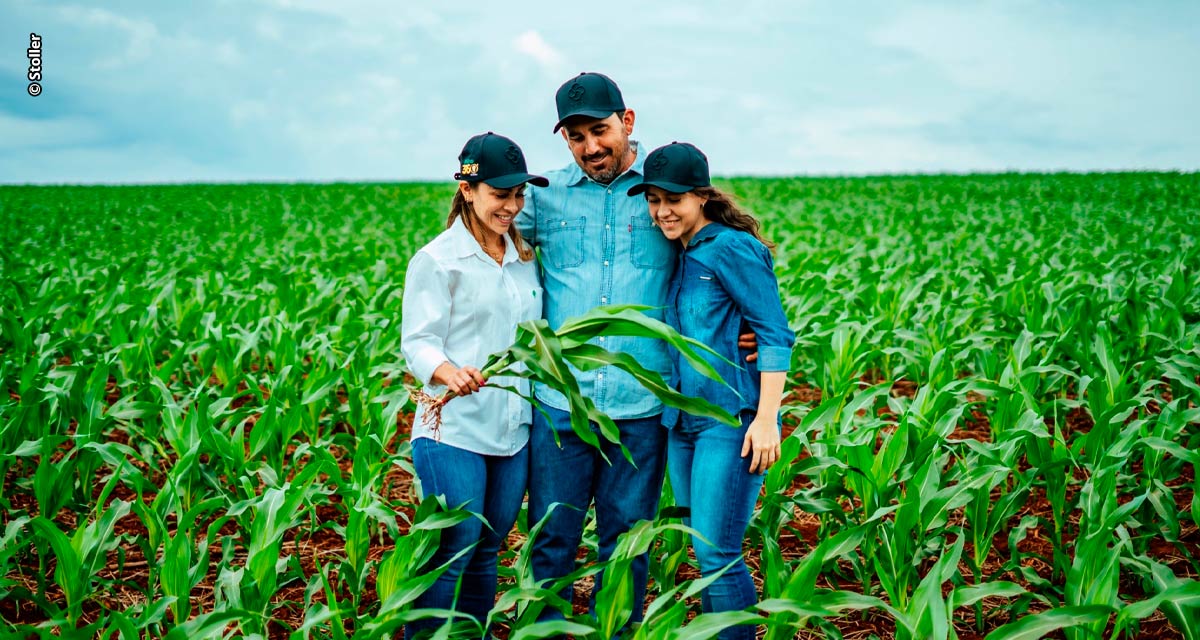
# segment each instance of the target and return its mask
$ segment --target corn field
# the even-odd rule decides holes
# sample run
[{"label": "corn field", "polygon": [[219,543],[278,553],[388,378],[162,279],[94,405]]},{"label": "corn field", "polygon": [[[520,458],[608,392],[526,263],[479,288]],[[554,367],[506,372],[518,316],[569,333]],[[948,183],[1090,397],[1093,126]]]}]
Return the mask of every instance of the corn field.
[{"label": "corn field", "polygon": [[[596,563],[596,536],[589,525],[576,578],[608,572],[594,615],[534,580],[524,548],[539,526],[522,515],[500,558],[501,594],[490,616],[500,637],[531,639],[567,632],[579,638],[704,639],[731,625],[760,623],[767,638],[1199,638],[1200,510],[1195,469],[1200,452],[1200,174],[1143,174],[724,179],[776,243],[776,263],[785,307],[798,339],[784,411],[783,459],[771,468],[745,546],[762,597],[757,611],[701,615],[698,594],[703,585],[666,487],[658,519],[633,529],[609,563]],[[413,609],[413,601],[439,574],[422,570],[436,547],[439,531],[471,515],[417,495],[407,434],[414,407],[399,346],[403,271],[410,255],[442,228],[453,188],[449,183],[113,187],[0,187],[0,635],[13,637],[376,638],[395,635],[406,621],[440,613]],[[652,562],[645,624],[621,632],[635,604],[620,587],[631,557],[648,548]],[[439,637],[479,637],[474,623],[450,620]],[[546,606],[565,610],[566,621],[535,623]]]}]

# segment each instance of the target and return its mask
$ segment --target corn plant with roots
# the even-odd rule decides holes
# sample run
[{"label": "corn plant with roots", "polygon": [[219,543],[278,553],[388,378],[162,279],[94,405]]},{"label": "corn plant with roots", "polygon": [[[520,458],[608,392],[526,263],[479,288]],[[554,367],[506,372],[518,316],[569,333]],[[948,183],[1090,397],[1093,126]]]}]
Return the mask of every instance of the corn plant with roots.
[{"label": "corn plant with roots", "polygon": [[[587,371],[610,365],[628,373],[665,404],[689,413],[713,418],[728,426],[739,426],[738,420],[728,412],[702,398],[685,396],[670,387],[658,372],[647,369],[628,354],[608,351],[589,342],[602,335],[637,337],[662,340],[679,352],[685,362],[710,379],[724,383],[705,355],[728,362],[705,344],[682,335],[664,323],[641,313],[652,308],[644,305],[614,305],[598,307],[583,315],[568,319],[555,332],[543,318],[518,324],[516,338],[510,347],[489,357],[480,372],[486,379],[495,376],[519,377],[544,384],[562,393],[569,403],[572,429],[586,443],[599,447],[600,441],[588,422],[596,424],[601,437],[619,446],[631,464],[633,458],[620,442],[618,430],[612,419],[597,409],[591,399],[582,394],[572,368]],[[426,407],[425,419],[436,429],[440,424],[442,408],[457,395],[450,391],[436,397],[415,389],[413,396]],[[500,386],[508,391],[519,393],[513,387]],[[536,405],[536,399],[526,398]]]}]

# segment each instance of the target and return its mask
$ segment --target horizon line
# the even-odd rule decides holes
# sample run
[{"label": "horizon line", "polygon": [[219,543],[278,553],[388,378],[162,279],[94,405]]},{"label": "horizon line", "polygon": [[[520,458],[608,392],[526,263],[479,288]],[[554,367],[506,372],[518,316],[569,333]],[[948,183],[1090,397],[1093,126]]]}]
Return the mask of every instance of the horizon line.
[{"label": "horizon line", "polygon": [[[856,179],[922,177],[1024,176],[1153,174],[1172,175],[1200,175],[1200,169],[1160,168],[1128,169],[1037,169],[1033,170],[1019,169],[995,170],[884,172],[845,172],[778,174],[737,174],[712,176],[714,180],[765,179],[770,180],[803,179]],[[416,178],[394,179],[367,178],[301,179],[283,178],[267,178],[242,180],[204,180],[120,181],[91,182],[77,181],[10,182],[0,181],[0,187],[67,187],[140,186],[291,185],[379,184],[454,184],[456,180],[441,178]]]}]

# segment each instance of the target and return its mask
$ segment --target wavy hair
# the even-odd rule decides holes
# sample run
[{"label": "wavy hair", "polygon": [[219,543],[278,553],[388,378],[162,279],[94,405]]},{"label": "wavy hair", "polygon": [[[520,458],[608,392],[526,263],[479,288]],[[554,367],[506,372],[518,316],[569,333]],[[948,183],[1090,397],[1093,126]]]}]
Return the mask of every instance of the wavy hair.
[{"label": "wavy hair", "polygon": [[696,195],[707,200],[702,207],[702,213],[708,220],[718,222],[730,227],[750,234],[760,241],[769,249],[773,249],[775,245],[761,234],[761,224],[751,215],[742,211],[733,200],[731,196],[714,187],[696,187],[692,192]]}]

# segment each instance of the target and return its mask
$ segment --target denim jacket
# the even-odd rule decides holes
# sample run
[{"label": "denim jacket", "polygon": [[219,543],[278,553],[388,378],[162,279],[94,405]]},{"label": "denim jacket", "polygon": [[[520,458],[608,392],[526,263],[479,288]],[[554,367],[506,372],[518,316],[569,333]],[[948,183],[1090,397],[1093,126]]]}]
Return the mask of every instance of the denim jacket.
[{"label": "denim jacket", "polygon": [[[557,329],[563,321],[602,305],[641,304],[656,308],[646,313],[661,321],[678,245],[668,241],[652,223],[644,197],[627,195],[628,188],[641,182],[647,147],[634,142],[638,152],[632,167],[607,185],[592,181],[576,163],[544,174],[550,181],[549,187],[530,190],[516,223],[523,236],[538,251],[544,287],[544,316],[552,329]],[[598,409],[615,419],[634,419],[660,415],[664,406],[628,373],[611,366],[585,372],[572,367],[583,394],[592,399]],[[610,351],[625,351],[647,368],[668,376],[672,365],[664,342],[645,338],[613,336],[596,338],[591,342]],[[563,395],[541,384],[533,385],[537,400],[560,410],[570,410]]]},{"label": "denim jacket", "polygon": [[[792,347],[795,339],[783,309],[769,249],[751,235],[716,222],[711,222],[699,230],[680,254],[668,293],[667,322],[681,333],[704,343],[737,366],[728,365],[709,354],[705,355],[732,389],[705,377],[682,360],[674,348],[672,385],[685,395],[704,398],[734,414],[757,411],[760,387],[760,371],[786,371],[790,369]],[[721,425],[713,419],[694,416],[669,408],[664,412],[663,425],[691,432]],[[754,331],[758,344],[758,363],[746,363],[745,358],[751,351],[737,347],[738,334]]]}]

